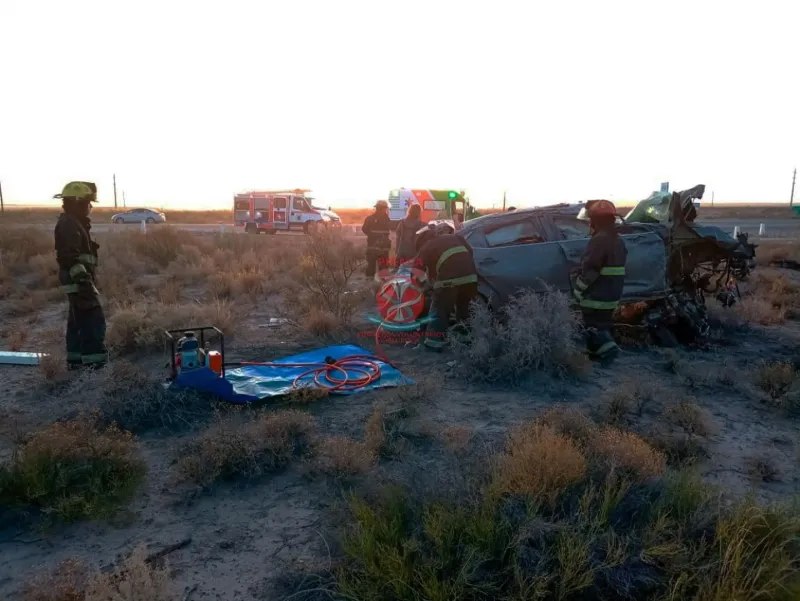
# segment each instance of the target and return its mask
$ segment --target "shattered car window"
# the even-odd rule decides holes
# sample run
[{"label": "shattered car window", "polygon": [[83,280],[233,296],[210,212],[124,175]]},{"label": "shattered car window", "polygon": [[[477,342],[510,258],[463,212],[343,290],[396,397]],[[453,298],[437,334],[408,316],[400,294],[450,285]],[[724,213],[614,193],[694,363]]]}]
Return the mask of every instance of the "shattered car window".
[{"label": "shattered car window", "polygon": [[553,216],[553,223],[565,239],[569,240],[576,239],[585,238],[589,236],[589,225],[587,221],[580,220],[574,217],[558,216]]},{"label": "shattered car window", "polygon": [[531,219],[516,222],[494,229],[485,231],[485,234],[489,247],[493,247],[514,244],[523,244],[544,242],[545,239],[538,227]]}]

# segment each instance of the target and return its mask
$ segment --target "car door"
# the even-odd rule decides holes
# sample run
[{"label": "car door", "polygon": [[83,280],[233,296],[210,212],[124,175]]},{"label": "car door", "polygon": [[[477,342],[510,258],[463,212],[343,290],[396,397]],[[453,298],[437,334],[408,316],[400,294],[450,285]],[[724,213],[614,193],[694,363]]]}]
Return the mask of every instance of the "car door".
[{"label": "car door", "polygon": [[487,224],[484,228],[471,229],[467,236],[467,240],[473,250],[473,254],[483,293],[492,296],[491,304],[505,304],[509,298],[524,289],[543,291],[554,285],[563,290],[569,290],[569,281],[567,275],[560,279],[559,274],[567,269],[566,260],[557,242],[547,242],[543,225],[538,215],[528,215],[521,213],[518,218],[505,220],[496,224]]},{"label": "car door", "polygon": [[[653,231],[644,230],[620,235],[627,248],[626,272],[622,300],[630,302],[662,297],[667,291],[667,251],[662,237]],[[581,257],[590,239],[588,223],[567,215],[550,215],[545,218],[549,221],[550,230],[555,232],[568,266],[567,272],[576,271],[580,266]],[[569,280],[565,282],[563,274],[551,274],[557,280],[561,289],[566,285],[566,289],[570,288]]]}]

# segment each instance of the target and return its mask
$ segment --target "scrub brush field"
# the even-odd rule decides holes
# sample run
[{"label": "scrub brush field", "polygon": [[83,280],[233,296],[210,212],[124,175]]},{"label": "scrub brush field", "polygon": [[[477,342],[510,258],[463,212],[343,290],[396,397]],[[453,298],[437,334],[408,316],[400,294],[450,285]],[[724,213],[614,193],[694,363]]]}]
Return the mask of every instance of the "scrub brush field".
[{"label": "scrub brush field", "polygon": [[[199,234],[164,226],[99,234],[98,282],[108,323],[109,366],[98,372],[65,372],[66,302],[59,289],[51,232],[42,228],[0,229],[0,349],[45,352],[40,366],[0,366],[0,598],[15,601],[353,600],[358,601],[586,600],[796,601],[800,594],[800,277],[793,270],[769,268],[769,259],[800,259],[800,244],[765,242],[758,248],[759,266],[741,286],[743,299],[727,310],[709,299],[713,329],[708,350],[656,348],[621,332],[622,353],[610,369],[589,362],[584,353],[579,321],[563,294],[521,294],[500,316],[474,305],[470,333],[440,355],[386,341],[377,350],[366,313],[375,311],[375,284],[363,275],[363,241],[328,231],[312,237]],[[166,391],[168,354],[163,330],[210,324],[225,332],[226,361],[268,361],[335,344],[354,344],[384,354],[415,384],[344,396],[306,388],[258,405],[231,405],[193,391]]]}]

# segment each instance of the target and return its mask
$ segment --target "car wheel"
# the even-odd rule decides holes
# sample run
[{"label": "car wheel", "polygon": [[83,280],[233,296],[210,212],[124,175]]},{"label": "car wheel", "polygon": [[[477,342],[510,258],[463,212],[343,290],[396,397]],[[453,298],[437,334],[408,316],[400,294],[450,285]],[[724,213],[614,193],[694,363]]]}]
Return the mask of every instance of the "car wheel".
[{"label": "car wheel", "polygon": [[150,217],[146,219],[146,223],[151,224],[155,223],[155,220],[151,217]]},{"label": "car wheel", "polygon": [[119,224],[123,224],[124,222],[125,221],[121,218],[116,218],[114,221],[114,223]]},{"label": "car wheel", "polygon": [[308,221],[304,223],[303,228],[304,234],[309,235],[313,233],[316,228],[314,222],[308,222]]},{"label": "car wheel", "polygon": [[245,233],[252,234],[256,234],[259,232],[254,224],[247,224],[245,228]]}]

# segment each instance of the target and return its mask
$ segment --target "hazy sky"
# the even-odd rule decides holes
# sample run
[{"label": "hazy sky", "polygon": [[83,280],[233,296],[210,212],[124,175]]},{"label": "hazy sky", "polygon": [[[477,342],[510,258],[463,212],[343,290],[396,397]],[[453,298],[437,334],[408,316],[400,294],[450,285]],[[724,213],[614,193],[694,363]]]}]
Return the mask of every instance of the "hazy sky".
[{"label": "hazy sky", "polygon": [[0,0],[0,175],[7,202],[33,202],[49,199],[68,179],[96,180],[104,205],[112,199],[111,173],[131,204],[229,207],[234,192],[250,188],[309,187],[323,203],[349,207],[383,198],[394,187],[465,188],[477,203],[499,201],[505,188],[511,202],[535,204],[601,197],[640,199],[668,179],[676,189],[704,182],[719,200],[788,200],[792,170],[800,160],[800,2],[710,1],[489,1],[225,0]]}]

